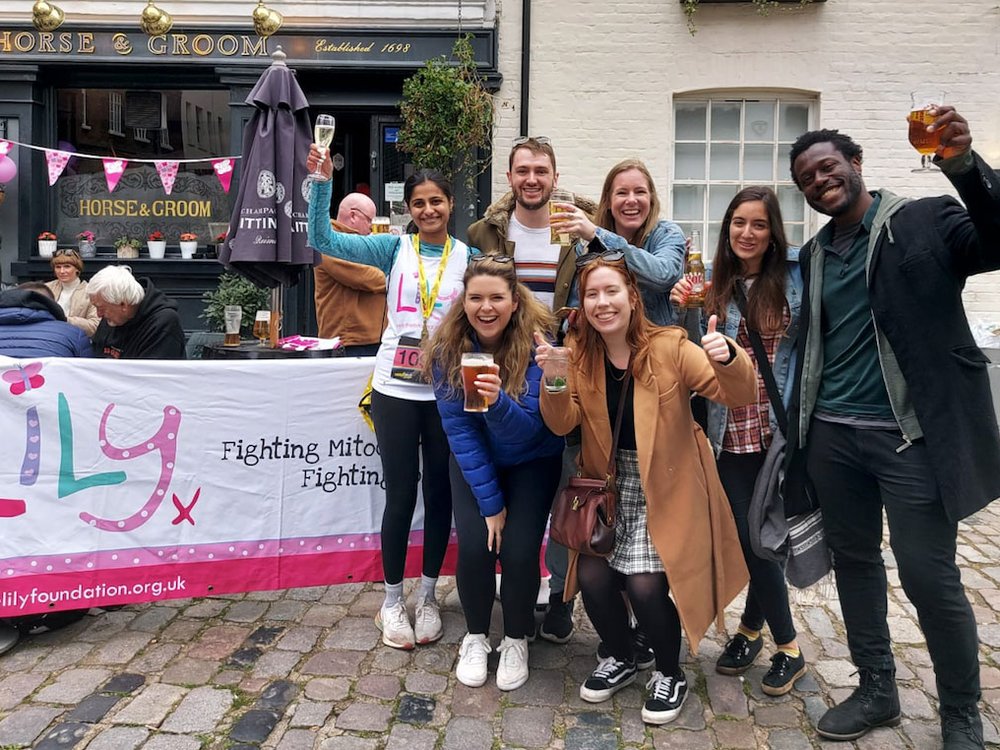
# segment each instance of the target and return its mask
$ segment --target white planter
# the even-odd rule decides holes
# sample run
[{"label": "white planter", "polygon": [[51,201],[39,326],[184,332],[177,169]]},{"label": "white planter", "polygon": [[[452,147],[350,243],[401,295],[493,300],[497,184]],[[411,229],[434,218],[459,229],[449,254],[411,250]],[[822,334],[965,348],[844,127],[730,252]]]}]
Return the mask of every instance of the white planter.
[{"label": "white planter", "polygon": [[57,240],[38,240],[38,247],[39,255],[44,258],[52,258],[57,247]]},{"label": "white planter", "polygon": [[180,241],[181,258],[189,259],[193,258],[198,246],[198,242],[196,241]]},{"label": "white planter", "polygon": [[166,248],[166,240],[161,240],[157,241],[149,240],[147,244],[150,259],[164,259]]}]

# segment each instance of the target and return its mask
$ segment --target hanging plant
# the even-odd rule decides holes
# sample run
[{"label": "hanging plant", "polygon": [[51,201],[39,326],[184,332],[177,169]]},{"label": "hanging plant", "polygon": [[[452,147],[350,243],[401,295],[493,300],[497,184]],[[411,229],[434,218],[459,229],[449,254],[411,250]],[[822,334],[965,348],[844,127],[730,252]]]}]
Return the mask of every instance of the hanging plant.
[{"label": "hanging plant", "polygon": [[467,182],[471,188],[477,175],[484,171],[490,162],[489,149],[492,143],[494,112],[493,96],[485,87],[476,67],[469,35],[455,41],[451,62],[443,56],[430,60],[403,83],[403,97],[400,107],[403,123],[399,133],[397,147],[411,156],[418,167],[438,170],[451,179],[465,170]]},{"label": "hanging plant", "polygon": [[[681,0],[688,30],[692,36],[698,31],[693,20],[701,2],[718,2],[722,3],[741,2],[746,0]],[[815,0],[747,0],[754,5],[758,15],[768,16],[772,10],[783,4],[794,3],[806,5],[811,3]],[[823,0],[816,0],[823,3]]]}]

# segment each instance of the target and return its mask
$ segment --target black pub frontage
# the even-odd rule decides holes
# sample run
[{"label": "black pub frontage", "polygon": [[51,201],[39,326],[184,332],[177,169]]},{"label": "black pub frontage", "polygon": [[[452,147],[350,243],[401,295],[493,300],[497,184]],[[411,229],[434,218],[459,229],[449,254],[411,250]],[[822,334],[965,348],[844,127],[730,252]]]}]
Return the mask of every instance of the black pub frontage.
[{"label": "black pub frontage", "polygon": [[[78,233],[89,231],[96,235],[97,257],[85,258],[85,279],[107,264],[127,263],[178,302],[186,331],[204,329],[202,292],[214,288],[223,269],[214,256],[214,240],[228,223],[239,179],[238,159],[228,195],[213,168],[213,159],[239,155],[243,130],[252,113],[244,100],[280,45],[310,104],[310,117],[323,113],[335,115],[333,206],[349,191],[368,192],[384,216],[399,212],[400,185],[413,168],[395,144],[400,123],[398,105],[404,79],[431,58],[449,54],[458,34],[455,29],[287,30],[264,39],[245,29],[177,29],[157,37],[140,32],[66,26],[44,33],[29,26],[0,28],[0,138],[16,143],[9,154],[17,173],[6,182],[0,212],[0,273],[4,282],[52,279],[50,260],[39,256],[37,237],[44,231],[56,233],[59,247],[76,247]],[[286,333],[315,334],[311,274],[306,274],[286,297]],[[456,184],[456,229],[461,235],[489,199],[490,174],[484,173],[472,195]],[[470,33],[478,67],[493,86],[498,86],[496,30],[478,28]],[[139,259],[119,261],[114,241],[125,235],[142,241]],[[59,178],[50,186],[45,148],[71,154]],[[101,157],[128,161],[114,191],[110,191]],[[167,194],[155,164],[154,160],[180,162],[171,193]],[[158,230],[168,242],[164,259],[149,259],[145,239]],[[184,232],[198,235],[199,253],[192,259],[181,258],[178,241]]]}]

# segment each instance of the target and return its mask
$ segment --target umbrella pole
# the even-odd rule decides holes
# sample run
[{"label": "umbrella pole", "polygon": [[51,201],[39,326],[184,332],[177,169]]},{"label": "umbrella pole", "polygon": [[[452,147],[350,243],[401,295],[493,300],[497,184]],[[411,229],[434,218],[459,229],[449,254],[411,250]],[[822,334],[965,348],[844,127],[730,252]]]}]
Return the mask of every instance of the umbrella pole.
[{"label": "umbrella pole", "polygon": [[277,348],[281,330],[283,309],[284,305],[284,286],[280,284],[271,290],[270,321],[270,348]]}]

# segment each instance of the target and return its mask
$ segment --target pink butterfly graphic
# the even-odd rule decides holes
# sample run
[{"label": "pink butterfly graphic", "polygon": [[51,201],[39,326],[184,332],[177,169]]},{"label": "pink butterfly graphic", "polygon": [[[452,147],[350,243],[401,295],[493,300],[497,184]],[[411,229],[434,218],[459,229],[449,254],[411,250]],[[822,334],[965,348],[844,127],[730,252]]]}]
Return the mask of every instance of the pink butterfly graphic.
[{"label": "pink butterfly graphic", "polygon": [[9,388],[11,393],[16,396],[21,395],[29,390],[40,388],[45,382],[44,377],[39,374],[44,364],[37,362],[21,366],[17,366],[17,370],[9,370],[3,373],[2,377],[5,382],[10,384]]}]

